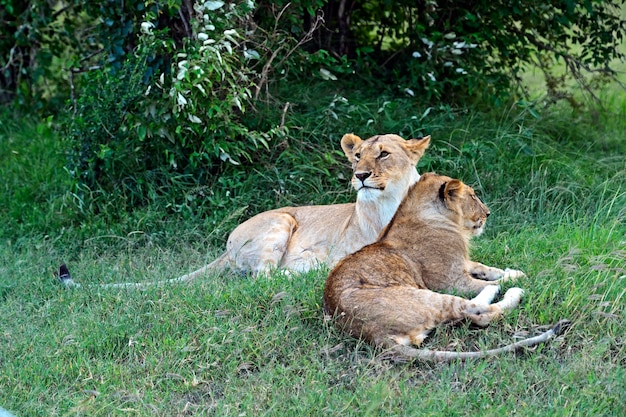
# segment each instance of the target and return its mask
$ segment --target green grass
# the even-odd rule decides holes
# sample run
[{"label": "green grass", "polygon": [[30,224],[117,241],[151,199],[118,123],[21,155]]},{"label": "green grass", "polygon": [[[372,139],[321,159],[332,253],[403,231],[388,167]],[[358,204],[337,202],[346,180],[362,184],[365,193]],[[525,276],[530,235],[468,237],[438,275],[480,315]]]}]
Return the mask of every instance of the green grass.
[{"label": "green grass", "polygon": [[[277,151],[248,175],[234,169],[217,180],[197,210],[174,210],[165,201],[119,216],[119,222],[108,224],[106,213],[92,217],[74,207],[68,175],[63,169],[64,144],[46,124],[4,116],[0,133],[0,174],[4,182],[0,194],[0,317],[0,405],[22,416],[325,415],[559,415],[622,415],[626,402],[626,140],[626,100],[617,96],[598,120],[560,108],[547,111],[538,118],[516,108],[485,114],[434,108],[427,114],[410,102],[383,98],[371,100],[357,92],[343,91],[348,103],[319,94],[310,96],[311,87],[299,99],[293,91],[289,151]],[[65,261],[76,279],[84,283],[159,280],[189,272],[217,257],[227,233],[240,219],[276,205],[338,202],[353,199],[348,187],[349,169],[339,150],[340,135],[349,131],[365,136],[390,131],[407,137],[430,133],[434,142],[419,166],[421,171],[433,170],[463,179],[475,187],[492,212],[485,235],[475,241],[474,258],[490,265],[523,269],[529,276],[516,283],[527,291],[521,307],[487,329],[474,329],[466,323],[438,328],[425,343],[431,349],[472,350],[499,346],[567,318],[574,324],[567,333],[546,345],[493,359],[444,364],[391,362],[381,352],[340,333],[322,316],[321,299],[326,270],[288,276],[279,273],[257,279],[225,273],[208,276],[189,285],[133,291],[66,290],[56,283],[52,272]]]}]

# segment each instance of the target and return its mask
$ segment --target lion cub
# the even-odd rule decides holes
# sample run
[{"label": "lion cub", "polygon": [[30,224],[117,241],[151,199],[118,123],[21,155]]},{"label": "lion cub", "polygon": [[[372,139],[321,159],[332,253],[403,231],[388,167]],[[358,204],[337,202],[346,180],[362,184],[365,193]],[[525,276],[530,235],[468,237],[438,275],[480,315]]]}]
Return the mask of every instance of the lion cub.
[{"label": "lion cub", "polygon": [[[360,337],[373,344],[383,347],[403,345],[402,353],[411,356],[411,351],[404,346],[419,345],[433,328],[442,323],[467,318],[477,325],[483,326],[519,304],[523,290],[516,288],[510,289],[499,303],[490,304],[500,288],[492,282],[476,279],[469,272],[476,265],[469,260],[469,241],[472,236],[480,234],[490,213],[486,206],[477,198],[472,188],[455,179],[428,172],[412,187],[390,223],[375,242],[344,258],[331,272],[327,279],[324,292],[324,308],[326,313],[335,316],[338,325],[355,337]],[[480,295],[471,300],[435,292],[442,290],[456,290]],[[514,274],[495,281],[499,282],[516,276]]]}]

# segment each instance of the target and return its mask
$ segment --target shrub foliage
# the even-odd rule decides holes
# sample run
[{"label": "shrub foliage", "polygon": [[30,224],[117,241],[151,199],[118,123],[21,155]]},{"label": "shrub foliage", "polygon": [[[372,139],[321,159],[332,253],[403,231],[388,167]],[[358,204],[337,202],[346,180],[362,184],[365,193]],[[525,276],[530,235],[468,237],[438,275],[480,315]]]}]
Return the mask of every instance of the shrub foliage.
[{"label": "shrub foliage", "polygon": [[[575,78],[590,95],[596,78],[614,75],[609,62],[623,57],[618,48],[626,31],[619,0],[582,2],[554,0],[539,3],[527,0],[512,3],[504,1],[317,0],[312,2],[279,0],[187,1],[104,1],[0,0],[0,18],[8,29],[0,38],[0,100],[48,112],[64,99],[68,104],[66,117],[60,118],[71,149],[68,167],[77,180],[80,200],[110,202],[112,192],[132,206],[141,204],[176,181],[192,179],[192,183],[207,181],[226,167],[242,166],[266,157],[276,141],[286,136],[284,103],[267,106],[268,95],[262,94],[274,81],[313,76],[328,80],[368,82],[394,93],[450,103],[463,103],[475,97],[492,101],[509,99],[519,93],[518,76],[525,66],[536,65],[545,72],[551,97],[574,99],[561,91],[567,76]],[[557,60],[565,64],[566,75],[557,75],[551,72]],[[274,107],[273,112],[257,113],[262,108]]]},{"label": "shrub foliage", "polygon": [[117,70],[103,69],[87,73],[83,81],[84,90],[73,107],[75,114],[67,120],[66,135],[73,145],[70,164],[71,173],[80,181],[79,197],[93,202],[95,197],[102,195],[102,204],[109,202],[111,193],[122,198],[132,207],[168,188],[172,181],[186,179],[196,184],[218,173],[224,164],[239,165],[244,161],[252,161],[256,151],[269,148],[270,140],[283,135],[284,128],[263,124],[249,129],[246,117],[257,75],[250,65],[261,57],[255,50],[247,48],[244,30],[251,17],[251,4],[228,4],[218,1],[195,4],[188,23],[191,36],[182,38],[180,44],[170,38],[170,29],[159,26],[156,14],[147,13],[141,25],[136,48]]}]

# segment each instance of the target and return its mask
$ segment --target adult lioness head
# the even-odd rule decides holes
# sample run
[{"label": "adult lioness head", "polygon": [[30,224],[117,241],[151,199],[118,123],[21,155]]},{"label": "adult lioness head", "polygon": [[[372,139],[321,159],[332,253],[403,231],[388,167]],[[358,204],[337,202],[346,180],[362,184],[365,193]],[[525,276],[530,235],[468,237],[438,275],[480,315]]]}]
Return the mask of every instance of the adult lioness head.
[{"label": "adult lioness head", "polygon": [[351,183],[358,194],[357,199],[362,201],[377,200],[391,196],[395,199],[404,197],[409,186],[419,180],[419,175],[414,168],[428,146],[430,142],[430,135],[420,139],[410,139],[406,140],[395,134],[378,135],[364,140],[353,134],[345,134],[340,142],[347,159],[352,163],[353,173]]}]

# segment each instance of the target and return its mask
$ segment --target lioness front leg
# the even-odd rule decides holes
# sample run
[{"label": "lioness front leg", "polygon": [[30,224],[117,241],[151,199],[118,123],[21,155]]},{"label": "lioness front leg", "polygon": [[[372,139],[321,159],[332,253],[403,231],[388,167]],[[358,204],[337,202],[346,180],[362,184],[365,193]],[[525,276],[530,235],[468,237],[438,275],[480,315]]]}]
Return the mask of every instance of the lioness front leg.
[{"label": "lioness front leg", "polygon": [[503,270],[495,267],[491,267],[474,261],[469,261],[468,266],[468,273],[474,278],[487,281],[497,281],[499,280],[504,281],[511,280],[526,276],[522,271],[506,268],[508,269]]}]

